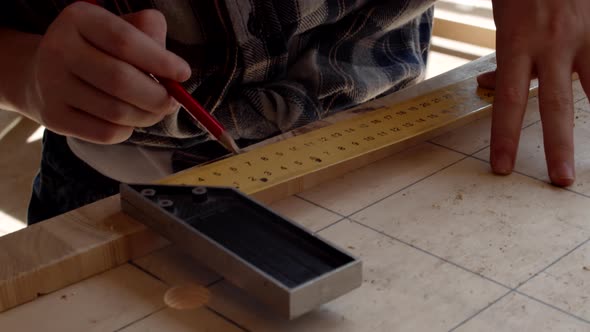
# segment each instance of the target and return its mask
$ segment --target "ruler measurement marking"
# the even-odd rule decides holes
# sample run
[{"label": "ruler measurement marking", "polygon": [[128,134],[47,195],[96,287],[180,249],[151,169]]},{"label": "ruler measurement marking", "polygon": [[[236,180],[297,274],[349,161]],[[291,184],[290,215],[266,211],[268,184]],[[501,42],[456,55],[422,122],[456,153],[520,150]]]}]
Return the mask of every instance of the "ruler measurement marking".
[{"label": "ruler measurement marking", "polygon": [[164,181],[170,183],[198,184],[216,186],[233,186],[248,194],[253,193],[303,175],[326,168],[416,136],[433,129],[441,127],[457,119],[487,106],[493,99],[493,92],[481,90],[469,86],[472,82],[464,81],[421,97],[395,105],[378,109],[341,122],[259,148],[252,151],[184,172],[170,177]]}]

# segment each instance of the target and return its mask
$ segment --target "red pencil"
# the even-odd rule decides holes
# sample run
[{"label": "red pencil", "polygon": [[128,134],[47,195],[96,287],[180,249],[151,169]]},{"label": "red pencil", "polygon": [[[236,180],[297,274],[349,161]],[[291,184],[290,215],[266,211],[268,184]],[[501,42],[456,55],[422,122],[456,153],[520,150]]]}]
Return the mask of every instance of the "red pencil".
[{"label": "red pencil", "polygon": [[[156,77],[157,80],[165,87],[169,94],[177,100],[197,122],[198,122],[228,150],[236,154],[241,151],[233,139],[221,124],[202,107],[200,103],[196,100],[183,88],[179,82],[164,78]],[[96,0],[83,0],[89,3],[96,5],[99,5]]]},{"label": "red pencil", "polygon": [[191,116],[195,119],[227,149],[227,150],[236,154],[241,153],[239,148],[231,136],[220,123],[203,108],[198,101],[191,96],[178,82],[169,79],[156,77],[157,80],[165,87],[169,94],[177,100],[187,111]]}]

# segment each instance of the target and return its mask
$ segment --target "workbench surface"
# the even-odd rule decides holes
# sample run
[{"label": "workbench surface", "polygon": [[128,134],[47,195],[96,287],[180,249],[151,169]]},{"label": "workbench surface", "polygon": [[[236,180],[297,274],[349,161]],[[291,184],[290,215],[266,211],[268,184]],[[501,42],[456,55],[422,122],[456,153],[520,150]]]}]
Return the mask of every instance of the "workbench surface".
[{"label": "workbench surface", "polygon": [[[0,314],[0,331],[339,331],[590,331],[590,126],[590,106],[578,81],[574,83],[576,121],[575,127],[577,182],[567,190],[548,185],[542,141],[542,132],[536,97],[529,101],[515,173],[505,177],[491,175],[488,161],[490,118],[485,118],[346,175],[340,178],[272,205],[274,209],[361,258],[363,262],[364,282],[360,288],[294,321],[280,320],[254,300],[172,247],[166,247],[97,275],[45,295]],[[169,287],[188,283],[206,285],[213,295],[207,307],[184,311],[173,310],[164,304],[163,295]],[[118,197],[112,197],[93,208],[104,214],[113,213],[118,209]]]}]

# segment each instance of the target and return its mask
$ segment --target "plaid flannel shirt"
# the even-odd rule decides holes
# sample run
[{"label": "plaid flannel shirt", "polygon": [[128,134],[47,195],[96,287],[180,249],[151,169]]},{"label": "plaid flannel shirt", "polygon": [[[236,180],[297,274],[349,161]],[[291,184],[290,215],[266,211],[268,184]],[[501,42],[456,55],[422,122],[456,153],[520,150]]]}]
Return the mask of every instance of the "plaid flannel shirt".
[{"label": "plaid flannel shirt", "polygon": [[[168,22],[168,48],[188,61],[193,70],[193,76],[184,85],[230,132],[237,139],[257,141],[301,126],[384,94],[390,93],[413,83],[422,78],[425,66],[431,33],[434,0],[138,0],[104,0],[100,3],[110,11],[120,15],[148,8],[155,8],[163,12]],[[151,128],[137,128],[129,141],[135,144],[182,149],[194,146],[209,139],[204,131],[184,112],[176,112]],[[42,34],[63,8],[73,1],[64,0],[10,0],[0,4],[0,25]]]}]

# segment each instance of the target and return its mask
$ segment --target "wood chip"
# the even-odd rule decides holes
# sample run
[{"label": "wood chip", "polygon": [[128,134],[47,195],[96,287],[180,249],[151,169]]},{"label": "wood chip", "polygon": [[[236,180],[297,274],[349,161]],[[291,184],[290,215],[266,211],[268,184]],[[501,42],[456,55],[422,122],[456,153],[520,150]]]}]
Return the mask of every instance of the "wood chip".
[{"label": "wood chip", "polygon": [[210,291],[204,287],[196,285],[189,285],[185,286],[179,286],[171,288],[164,294],[164,302],[168,307],[179,310],[188,310],[201,307],[207,304],[210,298]]},{"label": "wood chip", "polygon": [[590,271],[590,266],[584,266],[583,269],[584,270],[586,271]]}]

